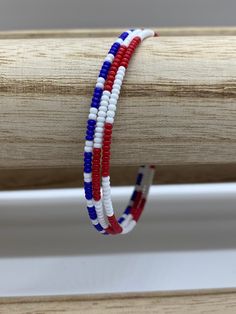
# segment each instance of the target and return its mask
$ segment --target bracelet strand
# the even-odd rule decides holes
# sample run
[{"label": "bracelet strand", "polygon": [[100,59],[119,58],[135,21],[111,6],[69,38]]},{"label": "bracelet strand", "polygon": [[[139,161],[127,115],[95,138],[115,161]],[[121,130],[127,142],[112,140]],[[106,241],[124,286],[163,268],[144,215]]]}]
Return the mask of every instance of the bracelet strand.
[{"label": "bracelet strand", "polygon": [[[152,180],[154,172],[154,166],[140,166],[134,191],[127,207],[120,219],[116,219],[113,208],[111,199],[110,176],[110,149],[112,134],[112,129],[114,121],[117,103],[123,79],[130,60],[135,50],[143,39],[156,35],[152,30],[136,30],[130,30],[121,34],[117,40],[112,46],[104,62],[97,81],[92,101],[87,127],[84,157],[84,186],[88,212],[93,225],[100,233],[107,234],[123,234],[131,231],[140,217],[144,207]],[[101,199],[101,173],[102,175],[102,193],[103,199]],[[106,213],[106,218],[104,215],[104,208]]]}]

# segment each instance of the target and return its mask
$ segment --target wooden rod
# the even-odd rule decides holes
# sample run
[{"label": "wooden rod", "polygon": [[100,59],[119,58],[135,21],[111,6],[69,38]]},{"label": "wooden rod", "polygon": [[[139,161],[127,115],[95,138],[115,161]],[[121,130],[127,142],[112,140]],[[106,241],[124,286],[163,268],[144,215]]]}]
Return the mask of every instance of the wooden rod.
[{"label": "wooden rod", "polygon": [[[114,140],[112,146],[112,165],[117,166],[137,165],[145,163],[164,165],[235,164],[236,148],[236,36],[185,36],[152,38],[144,42],[138,50],[132,61],[123,85],[114,131]],[[111,38],[92,38],[88,37],[68,38],[46,38],[8,39],[0,40],[0,61],[1,65],[0,88],[0,168],[11,169],[78,167],[82,166],[83,138],[91,95],[101,63],[111,43]]]}]

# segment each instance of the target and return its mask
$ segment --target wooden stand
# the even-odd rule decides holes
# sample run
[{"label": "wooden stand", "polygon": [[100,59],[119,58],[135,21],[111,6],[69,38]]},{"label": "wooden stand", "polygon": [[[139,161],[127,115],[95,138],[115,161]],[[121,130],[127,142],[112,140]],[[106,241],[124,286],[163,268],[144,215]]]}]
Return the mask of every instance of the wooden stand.
[{"label": "wooden stand", "polygon": [[[112,165],[115,173],[121,173],[120,169],[145,163],[155,163],[161,175],[158,182],[187,182],[232,181],[236,179],[236,167],[235,163],[236,149],[236,60],[235,56],[236,46],[235,28],[211,29],[159,29],[160,37],[146,40],[138,50],[132,61],[123,85],[114,132],[114,141],[112,147]],[[1,189],[26,187],[69,186],[78,185],[82,160],[84,130],[92,92],[100,65],[113,39],[121,30],[102,31],[102,30],[71,31],[13,32],[0,34],[1,71],[0,82],[0,136],[0,168],[2,172],[0,183]],[[117,184],[131,183],[118,178],[113,181]],[[209,172],[206,178],[205,169]]]}]

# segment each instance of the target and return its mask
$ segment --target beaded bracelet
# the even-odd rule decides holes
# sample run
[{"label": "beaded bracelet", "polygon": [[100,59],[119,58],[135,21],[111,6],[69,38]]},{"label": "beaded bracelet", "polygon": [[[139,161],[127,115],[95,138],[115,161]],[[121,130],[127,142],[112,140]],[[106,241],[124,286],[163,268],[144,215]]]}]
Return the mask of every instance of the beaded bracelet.
[{"label": "beaded bracelet", "polygon": [[[114,214],[111,198],[109,170],[110,166],[110,148],[112,133],[112,128],[114,121],[116,106],[119,96],[121,86],[129,62],[135,50],[142,40],[148,37],[155,36],[154,31],[136,29],[122,33],[111,47],[104,61],[95,87],[90,110],[85,140],[84,157],[84,187],[88,213],[92,223],[97,230],[103,234],[123,234],[132,230],[136,224],[143,210],[154,173],[154,166],[141,166],[139,170],[134,191],[127,207],[123,214],[118,221]],[[102,171],[102,189],[103,199],[101,199],[101,169]],[[107,223],[104,215],[104,208],[107,216]]]}]

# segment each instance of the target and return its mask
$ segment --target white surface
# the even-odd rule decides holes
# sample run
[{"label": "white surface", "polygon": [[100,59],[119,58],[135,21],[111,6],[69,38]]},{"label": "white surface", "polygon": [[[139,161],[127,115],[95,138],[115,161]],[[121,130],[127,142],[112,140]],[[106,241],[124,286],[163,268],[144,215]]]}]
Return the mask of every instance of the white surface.
[{"label": "white surface", "polygon": [[[130,235],[119,237],[107,237],[97,234],[90,225],[84,208],[83,191],[78,189],[17,192],[0,192],[0,296],[79,294],[114,292],[155,291],[231,287],[236,287],[236,184],[212,184],[204,185],[156,186],[151,189],[150,199],[139,225]],[[113,198],[118,207],[124,208],[131,192],[131,188],[114,188]]]}]

